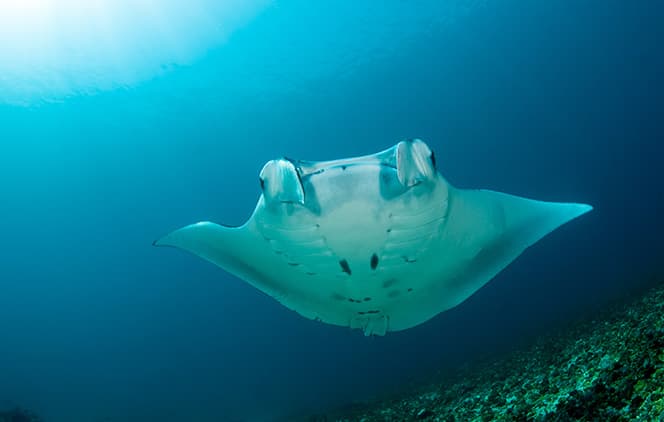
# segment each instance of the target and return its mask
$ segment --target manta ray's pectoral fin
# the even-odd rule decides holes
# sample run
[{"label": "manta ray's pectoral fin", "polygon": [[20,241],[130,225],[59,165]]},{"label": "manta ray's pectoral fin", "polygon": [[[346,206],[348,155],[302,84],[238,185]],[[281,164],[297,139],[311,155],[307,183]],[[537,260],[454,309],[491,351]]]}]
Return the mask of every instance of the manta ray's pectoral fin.
[{"label": "manta ray's pectoral fin", "polygon": [[563,224],[592,210],[592,206],[584,204],[547,202],[528,199],[503,193],[486,190],[457,190],[452,207],[447,235],[465,255],[462,259],[467,262],[466,269],[457,275],[449,286],[457,304],[464,300],[481,287],[521,254],[524,250]]},{"label": "manta ray's pectoral fin", "polygon": [[182,249],[200,257],[222,268],[232,274],[247,281],[257,288],[273,296],[278,296],[279,289],[272,281],[272,276],[268,273],[269,263],[261,262],[262,252],[260,244],[256,245],[256,240],[247,226],[235,227],[228,227],[209,222],[200,222],[177,229],[152,243],[156,246],[168,246]]}]

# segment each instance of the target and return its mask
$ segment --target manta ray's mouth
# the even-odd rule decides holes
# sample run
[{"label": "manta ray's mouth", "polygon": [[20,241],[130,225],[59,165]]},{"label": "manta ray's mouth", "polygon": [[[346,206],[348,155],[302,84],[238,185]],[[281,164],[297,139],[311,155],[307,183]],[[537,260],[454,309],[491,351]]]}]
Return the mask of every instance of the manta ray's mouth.
[{"label": "manta ray's mouth", "polygon": [[282,158],[269,161],[262,169],[259,178],[264,197],[268,204],[288,203],[304,205],[306,196],[303,180],[331,171],[344,171],[364,166],[371,168],[385,168],[395,170],[399,182],[402,188],[409,188],[425,182],[436,180],[436,169],[435,156],[427,144],[418,139],[400,141],[396,146],[377,154],[322,162],[315,162]]}]

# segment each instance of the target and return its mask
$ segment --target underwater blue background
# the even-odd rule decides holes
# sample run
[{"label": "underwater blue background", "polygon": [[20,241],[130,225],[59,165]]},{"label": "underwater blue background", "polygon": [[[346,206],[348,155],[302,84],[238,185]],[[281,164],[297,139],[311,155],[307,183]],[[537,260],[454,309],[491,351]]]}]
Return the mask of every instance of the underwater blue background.
[{"label": "underwater blue background", "polygon": [[[664,55],[664,9],[658,2],[505,0],[498,2],[317,2],[297,1],[272,3],[220,44],[186,66],[177,66],[134,86],[29,105],[0,104],[0,408],[18,404],[39,412],[47,421],[212,420],[242,421],[287,418],[411,388],[474,359],[503,353],[640,291],[663,273]],[[283,156],[321,161],[376,152],[412,136],[424,139],[435,151],[440,172],[455,186],[487,188],[538,199],[590,203],[596,210],[551,233],[460,306],[410,330],[365,339],[361,332],[306,320],[250,286],[199,259],[176,250],[153,248],[151,242],[174,228],[203,219],[238,225],[248,218],[259,195],[258,171],[267,160]]]}]

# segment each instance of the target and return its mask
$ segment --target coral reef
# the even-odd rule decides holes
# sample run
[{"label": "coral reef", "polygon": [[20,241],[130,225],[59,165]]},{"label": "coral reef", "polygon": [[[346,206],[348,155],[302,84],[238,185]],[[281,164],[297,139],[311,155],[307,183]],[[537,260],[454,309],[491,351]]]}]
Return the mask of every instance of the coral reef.
[{"label": "coral reef", "polygon": [[578,323],[557,335],[541,339],[527,349],[515,352],[500,361],[486,362],[462,370],[450,381],[430,386],[408,396],[388,399],[354,408],[349,412],[318,416],[316,420],[357,421],[365,422],[384,421],[564,421],[576,420],[591,421],[664,420],[664,285],[660,285],[632,303],[606,312],[599,318]]}]

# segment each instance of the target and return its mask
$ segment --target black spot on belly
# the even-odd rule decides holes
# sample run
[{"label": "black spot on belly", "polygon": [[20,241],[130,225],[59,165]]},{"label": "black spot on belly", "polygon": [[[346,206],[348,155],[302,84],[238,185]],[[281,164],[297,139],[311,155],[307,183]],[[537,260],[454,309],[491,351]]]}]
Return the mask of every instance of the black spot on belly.
[{"label": "black spot on belly", "polygon": [[397,283],[398,280],[394,278],[392,278],[383,282],[382,286],[384,287],[382,288],[388,288],[392,286]]},{"label": "black spot on belly", "polygon": [[409,256],[402,256],[402,259],[407,263],[415,263],[417,260],[418,259],[412,258],[407,257]]},{"label": "black spot on belly", "polygon": [[332,298],[335,300],[341,301],[345,299],[346,298],[342,295],[337,293],[333,293]]},{"label": "black spot on belly", "polygon": [[288,265],[291,266],[299,266],[300,264],[301,263],[293,262],[288,262]]},{"label": "black spot on belly", "polygon": [[343,259],[339,261],[339,263],[343,272],[348,273],[346,274],[351,275],[351,270],[347,261],[348,260]]},{"label": "black spot on belly", "polygon": [[412,292],[413,290],[413,288],[408,288],[407,290],[408,292]]},{"label": "black spot on belly", "polygon": [[376,269],[379,261],[378,257],[375,253],[371,256],[370,263],[371,269],[374,270]]},{"label": "black spot on belly", "polygon": [[369,301],[372,299],[370,297],[366,297],[365,296],[364,301]]},{"label": "black spot on belly", "polygon": [[378,310],[370,310],[365,313],[369,314],[373,314],[380,313],[380,311]]}]

